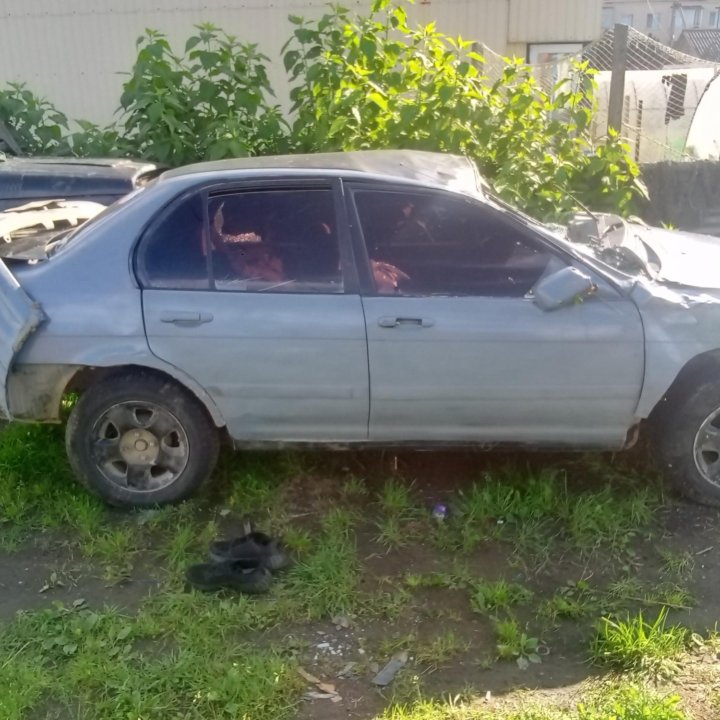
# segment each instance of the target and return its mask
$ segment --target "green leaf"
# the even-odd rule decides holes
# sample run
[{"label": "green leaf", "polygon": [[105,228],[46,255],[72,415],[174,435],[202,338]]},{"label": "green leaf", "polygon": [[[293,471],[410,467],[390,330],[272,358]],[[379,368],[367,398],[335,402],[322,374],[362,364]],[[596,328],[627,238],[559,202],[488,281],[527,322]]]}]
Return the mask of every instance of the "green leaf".
[{"label": "green leaf", "polygon": [[381,110],[386,111],[388,108],[388,102],[386,98],[382,94],[378,92],[373,92],[368,95],[368,99],[372,102],[376,104]]},{"label": "green leaf", "polygon": [[286,71],[288,71],[295,66],[300,58],[300,52],[296,50],[292,50],[285,53],[283,60],[284,66]]},{"label": "green leaf", "polygon": [[187,53],[191,50],[197,45],[201,42],[201,38],[196,36],[191,36],[187,41],[185,47],[185,52]]}]

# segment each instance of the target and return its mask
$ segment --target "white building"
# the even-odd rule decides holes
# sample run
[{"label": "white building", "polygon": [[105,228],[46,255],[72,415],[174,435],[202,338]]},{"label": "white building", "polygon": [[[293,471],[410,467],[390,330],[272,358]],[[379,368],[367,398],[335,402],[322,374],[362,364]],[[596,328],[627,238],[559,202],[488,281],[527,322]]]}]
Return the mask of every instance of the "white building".
[{"label": "white building", "polygon": [[695,28],[720,28],[720,0],[685,0],[681,2],[674,0],[604,0],[602,11],[602,25],[605,30],[617,23],[628,25],[668,45],[672,45],[679,37],[683,30]]},{"label": "white building", "polygon": [[[129,71],[136,56],[135,41],[147,27],[164,32],[179,52],[196,23],[211,22],[244,41],[256,43],[271,59],[270,76],[281,102],[288,91],[279,51],[292,32],[287,14],[316,17],[328,10],[325,0],[141,0],[0,0],[0,89],[8,81],[23,81],[35,92],[45,96],[72,118],[82,118],[105,124],[118,106],[123,77],[120,73]],[[435,20],[440,31],[482,42],[499,53],[512,54],[535,61],[549,60],[557,54],[575,52],[600,35],[602,0],[420,0],[407,8],[412,19],[426,23]],[[371,0],[347,0],[342,4],[363,12],[369,11]]]}]

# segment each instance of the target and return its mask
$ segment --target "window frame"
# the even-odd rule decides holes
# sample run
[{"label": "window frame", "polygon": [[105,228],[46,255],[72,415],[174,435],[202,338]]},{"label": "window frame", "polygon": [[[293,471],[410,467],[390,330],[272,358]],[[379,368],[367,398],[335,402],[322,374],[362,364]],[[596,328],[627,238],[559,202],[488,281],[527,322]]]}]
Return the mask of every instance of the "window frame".
[{"label": "window frame", "polygon": [[[395,297],[410,298],[454,297],[503,298],[513,297],[508,295],[484,295],[476,294],[454,295],[443,295],[435,293],[425,293],[393,295],[378,292],[372,274],[367,246],[355,197],[357,192],[387,192],[401,194],[423,194],[464,200],[513,227],[523,237],[539,245],[568,266],[574,266],[578,264],[575,258],[518,219],[514,217],[511,211],[505,212],[478,198],[463,193],[453,192],[445,189],[391,182],[381,184],[376,181],[353,180],[344,183],[348,205],[354,250],[357,261],[360,284],[360,291],[363,296],[389,298]],[[521,297],[514,296],[513,299],[532,301],[532,295],[530,291]]]},{"label": "window frame", "polygon": [[653,30],[657,30],[661,28],[662,24],[662,13],[653,11],[647,13],[646,22],[646,29]]},{"label": "window frame", "polygon": [[[350,231],[340,178],[311,176],[307,177],[288,177],[221,180],[200,184],[185,190],[168,202],[149,222],[140,234],[131,255],[133,273],[141,290],[158,290],[223,293],[229,295],[236,293],[251,295],[258,294],[306,295],[311,294],[334,296],[360,293],[356,259],[350,237]],[[331,192],[334,210],[343,287],[340,292],[315,293],[284,291],[275,293],[271,289],[263,292],[218,289],[215,284],[211,254],[207,255],[208,286],[204,288],[174,288],[156,287],[144,280],[140,265],[140,256],[154,230],[183,202],[190,200],[197,195],[201,197],[203,216],[203,233],[208,240],[210,236],[209,200],[214,196],[249,192],[313,190],[326,190]]]}]

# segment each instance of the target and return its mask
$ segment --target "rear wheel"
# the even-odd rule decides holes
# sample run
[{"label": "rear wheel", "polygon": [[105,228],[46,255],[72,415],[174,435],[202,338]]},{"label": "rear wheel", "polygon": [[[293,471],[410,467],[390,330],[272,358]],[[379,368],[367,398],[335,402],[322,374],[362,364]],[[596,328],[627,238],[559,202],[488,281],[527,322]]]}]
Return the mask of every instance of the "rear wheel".
[{"label": "rear wheel", "polygon": [[219,445],[218,434],[205,410],[195,398],[167,378],[148,373],[137,373],[112,376],[89,388],[81,397],[72,410],[66,429],[66,447],[71,464],[80,481],[110,504],[128,507],[143,507],[178,502],[193,493],[210,475],[217,460]]},{"label": "rear wheel", "polygon": [[686,387],[686,392],[669,400],[662,412],[662,417],[658,420],[655,445],[666,474],[680,492],[692,500],[707,505],[720,506],[720,381],[701,381],[692,387]]}]

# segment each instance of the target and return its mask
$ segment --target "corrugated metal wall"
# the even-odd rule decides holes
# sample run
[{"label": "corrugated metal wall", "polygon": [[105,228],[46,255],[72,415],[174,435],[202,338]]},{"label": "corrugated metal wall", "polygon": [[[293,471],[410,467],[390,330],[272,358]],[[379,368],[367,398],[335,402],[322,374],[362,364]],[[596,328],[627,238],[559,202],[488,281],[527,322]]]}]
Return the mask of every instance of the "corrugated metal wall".
[{"label": "corrugated metal wall", "polygon": [[[123,77],[120,73],[129,71],[135,57],[135,41],[145,28],[161,29],[179,49],[197,23],[209,21],[246,41],[256,42],[273,61],[271,77],[280,99],[284,100],[287,91],[279,50],[292,32],[286,16],[291,13],[311,17],[321,15],[327,8],[325,0],[147,0],[0,0],[0,85],[13,80],[26,82],[34,91],[47,97],[70,116],[104,122],[109,120],[118,103]],[[524,55],[526,42],[591,40],[600,34],[600,0],[422,0],[409,9],[412,18],[424,22],[436,21],[438,28],[450,34],[479,40],[501,53],[512,52]],[[371,0],[345,0],[344,5],[355,8],[368,8]]]},{"label": "corrugated metal wall", "polygon": [[511,0],[507,40],[511,43],[550,43],[594,40],[598,37],[601,24],[602,3],[591,0]]}]

